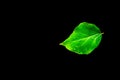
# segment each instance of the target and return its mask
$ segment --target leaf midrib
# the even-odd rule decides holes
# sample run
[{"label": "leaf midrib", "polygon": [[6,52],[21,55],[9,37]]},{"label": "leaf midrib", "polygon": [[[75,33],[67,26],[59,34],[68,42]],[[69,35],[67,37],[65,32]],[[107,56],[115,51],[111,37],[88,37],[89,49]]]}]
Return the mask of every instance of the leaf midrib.
[{"label": "leaf midrib", "polygon": [[[84,41],[86,42],[87,41],[92,37],[99,34],[101,35],[102,34],[98,33],[87,37],[85,37],[81,39],[73,41],[74,42],[82,40],[88,38],[88,39]],[[96,38],[99,37],[98,35]]]}]

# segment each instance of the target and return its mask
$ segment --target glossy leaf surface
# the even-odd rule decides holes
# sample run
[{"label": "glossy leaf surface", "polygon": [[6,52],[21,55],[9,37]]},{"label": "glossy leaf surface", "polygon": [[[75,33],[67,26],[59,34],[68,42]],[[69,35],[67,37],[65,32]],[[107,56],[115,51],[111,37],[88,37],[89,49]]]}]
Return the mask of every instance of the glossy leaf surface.
[{"label": "glossy leaf surface", "polygon": [[102,38],[102,34],[100,30],[95,24],[84,22],[81,23],[74,29],[72,33],[66,40],[59,44],[66,47],[66,49],[68,49],[70,51],[74,52],[78,54],[89,54],[96,48],[97,48],[100,43]]}]

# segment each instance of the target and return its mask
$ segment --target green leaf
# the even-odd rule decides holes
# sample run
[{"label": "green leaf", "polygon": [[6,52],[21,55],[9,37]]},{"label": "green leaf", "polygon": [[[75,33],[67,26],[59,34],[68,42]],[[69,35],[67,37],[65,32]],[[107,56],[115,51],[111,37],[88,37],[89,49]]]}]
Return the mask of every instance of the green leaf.
[{"label": "green leaf", "polygon": [[103,32],[102,34],[100,30],[95,24],[94,24],[86,22],[83,22],[81,23],[74,29],[72,33],[66,40],[59,44],[66,47],[66,49],[68,49],[70,51],[74,52],[78,54],[86,54],[86,55],[91,53],[95,48],[97,48],[101,41],[102,37]]}]

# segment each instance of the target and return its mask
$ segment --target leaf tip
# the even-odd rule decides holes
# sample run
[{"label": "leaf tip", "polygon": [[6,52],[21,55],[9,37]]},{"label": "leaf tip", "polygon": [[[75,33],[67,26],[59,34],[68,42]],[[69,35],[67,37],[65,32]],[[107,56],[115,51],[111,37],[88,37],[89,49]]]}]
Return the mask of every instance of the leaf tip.
[{"label": "leaf tip", "polygon": [[59,43],[59,45],[63,45],[63,43]]},{"label": "leaf tip", "polygon": [[100,33],[103,34],[104,34],[104,32]]}]

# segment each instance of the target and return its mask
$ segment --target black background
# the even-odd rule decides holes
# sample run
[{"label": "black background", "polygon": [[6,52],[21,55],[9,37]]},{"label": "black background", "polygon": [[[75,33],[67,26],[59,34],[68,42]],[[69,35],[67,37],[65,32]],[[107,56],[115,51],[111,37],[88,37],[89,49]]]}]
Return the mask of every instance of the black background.
[{"label": "black background", "polygon": [[[17,7],[10,7],[6,8],[8,9],[5,15],[7,17],[3,18],[9,22],[7,24],[5,23],[8,27],[5,27],[9,34],[6,34],[7,36],[5,48],[6,46],[8,49],[7,51],[12,54],[5,53],[6,56],[4,57],[8,57],[6,60],[8,64],[9,65],[13,66],[14,64],[18,69],[18,67],[25,69],[29,71],[29,69],[35,69],[39,70],[40,67],[52,67],[54,68],[59,67],[63,67],[67,66],[71,67],[72,66],[76,67],[76,65],[79,66],[87,66],[85,67],[94,66],[98,68],[98,69],[102,67],[110,67],[114,65],[115,67],[118,65],[119,61],[119,49],[117,49],[119,45],[118,46],[119,38],[119,20],[116,19],[119,19],[118,11],[113,9],[109,7],[103,7],[94,5],[92,8],[87,6],[86,7],[82,6],[75,6],[73,7],[72,5],[66,6],[66,3],[64,6],[62,5],[55,4],[51,6],[46,7],[42,6],[39,3],[38,5],[34,4],[33,5],[25,4],[24,7],[19,6]],[[103,32],[104,32],[102,40],[99,46],[89,55],[79,55],[69,51],[64,47],[59,45],[59,43],[60,43],[66,39],[72,32],[75,27],[82,22],[87,22],[96,24],[100,29],[102,33]]]},{"label": "black background", "polygon": [[[2,56],[3,68],[5,74],[7,73],[11,75],[22,75],[26,77],[31,77],[30,75],[40,76],[41,78],[41,74],[46,76],[43,78],[50,78],[45,75],[50,75],[50,77],[56,77],[57,73],[58,73],[58,76],[64,75],[64,76],[68,75],[64,72],[67,72],[73,75],[77,73],[80,77],[81,79],[81,77],[80,73],[86,76],[87,74],[91,74],[96,77],[94,74],[94,70],[95,72],[98,76],[100,71],[102,74],[100,73],[100,78],[104,73],[106,77],[106,72],[111,74],[111,71],[116,71],[119,67],[119,13],[117,5],[110,4],[104,2],[102,3],[99,2],[91,4],[91,3],[84,1],[86,2],[71,3],[67,3],[55,1],[51,4],[52,3],[46,1],[45,3],[39,2],[32,2],[28,1],[30,2],[15,2],[17,3],[11,2],[13,3],[8,2],[8,6],[5,1],[6,6],[2,6],[3,20],[2,18],[3,28],[5,29],[1,29],[1,30],[3,37],[1,43],[3,43],[1,54],[5,56]],[[75,27],[82,22],[87,22],[92,23],[96,25],[100,28],[101,32],[104,32],[100,45],[90,54],[88,55],[79,55],[69,51],[64,47],[60,45],[59,44],[65,40],[72,32]],[[86,73],[86,70],[91,70],[90,72],[88,71]],[[72,72],[72,71],[76,71],[77,72]],[[70,75],[67,77],[71,77]]]}]

